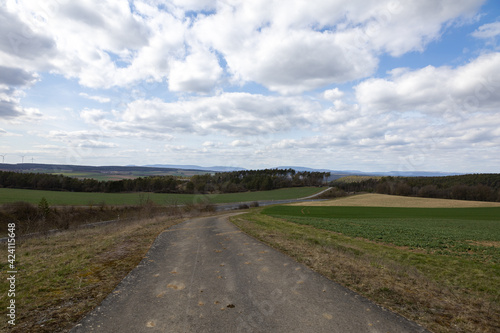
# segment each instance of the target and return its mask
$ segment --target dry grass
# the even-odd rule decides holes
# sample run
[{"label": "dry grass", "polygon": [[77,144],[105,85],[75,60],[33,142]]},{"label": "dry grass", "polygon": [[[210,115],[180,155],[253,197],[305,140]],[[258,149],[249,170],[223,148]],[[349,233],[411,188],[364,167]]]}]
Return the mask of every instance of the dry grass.
[{"label": "dry grass", "polygon": [[[18,275],[16,295],[17,315],[15,328],[7,325],[6,308],[2,306],[1,315],[4,319],[0,321],[0,331],[19,332],[67,332],[89,311],[98,305],[133,268],[140,262],[159,233],[182,220],[164,217],[124,222],[93,229],[83,229],[63,232],[47,238],[28,239],[17,244],[16,253]],[[7,301],[6,266],[7,254],[1,258],[1,274],[0,289],[3,305]]]},{"label": "dry grass", "polygon": [[[257,212],[233,217],[232,221],[244,231],[298,260],[323,275],[359,293],[375,302],[412,320],[435,332],[500,332],[500,306],[498,296],[490,295],[484,291],[484,286],[474,286],[475,277],[486,273],[481,264],[466,259],[413,252],[386,244],[376,243],[302,225],[261,214]],[[492,265],[487,274],[496,274]],[[462,280],[457,277],[469,277]]]},{"label": "dry grass", "polygon": [[468,201],[462,200],[440,199],[413,197],[400,196],[380,194],[361,194],[348,197],[330,200],[313,202],[304,202],[288,204],[294,206],[348,206],[371,207],[398,207],[421,208],[464,208],[487,207],[500,207],[500,203],[492,202]]}]

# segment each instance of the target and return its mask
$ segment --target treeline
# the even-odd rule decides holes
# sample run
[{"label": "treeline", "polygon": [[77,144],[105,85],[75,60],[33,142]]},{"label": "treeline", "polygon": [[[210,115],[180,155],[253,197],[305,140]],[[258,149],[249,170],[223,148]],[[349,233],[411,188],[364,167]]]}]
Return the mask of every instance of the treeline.
[{"label": "treeline", "polygon": [[189,179],[183,179],[172,176],[153,176],[113,181],[103,181],[87,178],[83,180],[67,176],[38,173],[22,173],[7,171],[0,171],[0,187],[11,188],[61,191],[118,193],[123,192],[187,193],[229,193],[262,190],[269,190],[290,187],[313,186],[322,186],[331,173],[319,172],[296,172],[292,169],[266,169],[264,170],[251,170],[227,172],[193,176]]},{"label": "treeline", "polygon": [[383,194],[424,197],[431,198],[440,198],[462,200],[487,201],[500,201],[500,174],[470,174],[466,175],[435,177],[383,177],[380,179],[368,179],[357,182],[352,182],[348,183],[335,181],[329,184],[347,192],[373,192]]},{"label": "treeline", "polygon": [[191,177],[190,181],[192,184],[192,190],[203,193],[212,193],[216,192],[225,193],[231,193],[249,191],[268,190],[291,187],[320,186],[326,184],[326,179],[330,176],[330,172],[297,172],[292,169],[267,169],[263,170],[246,170],[218,173],[214,175],[199,175]]}]

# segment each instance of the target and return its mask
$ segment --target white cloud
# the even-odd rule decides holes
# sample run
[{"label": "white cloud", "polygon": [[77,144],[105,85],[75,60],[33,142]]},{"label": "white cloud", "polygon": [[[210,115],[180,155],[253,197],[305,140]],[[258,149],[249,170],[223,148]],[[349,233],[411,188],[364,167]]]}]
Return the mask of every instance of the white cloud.
[{"label": "white cloud", "polygon": [[184,92],[193,92],[208,93],[213,89],[220,78],[223,71],[219,65],[216,57],[212,52],[199,50],[187,56],[184,61],[175,61],[172,63],[169,75],[169,88],[171,91]]},{"label": "white cloud", "polygon": [[3,66],[0,65],[0,119],[20,122],[21,121],[33,121],[39,119],[42,115],[36,108],[23,108],[20,103],[20,98],[23,94],[23,89],[24,89],[34,84],[40,77],[35,73],[31,73],[19,68]]},{"label": "white cloud", "polygon": [[257,135],[288,131],[295,128],[307,128],[314,117],[315,113],[321,110],[319,104],[300,98],[291,98],[267,96],[244,93],[224,93],[219,95],[169,103],[164,102],[158,99],[148,100],[138,100],[128,104],[127,110],[121,115],[123,122],[140,127],[145,131],[151,131],[184,132],[201,135],[215,133],[233,136]]},{"label": "white cloud", "polygon": [[11,66],[15,64],[19,67],[28,70],[46,70],[51,68],[50,64],[50,60],[56,53],[56,43],[50,34],[46,34],[39,31],[30,24],[29,24],[15,13],[8,11],[6,7],[0,6],[0,40],[0,66]]},{"label": "white cloud", "polygon": [[485,24],[481,26],[471,34],[474,37],[483,39],[492,38],[497,36],[500,35],[500,22],[495,22],[493,23]]},{"label": "white cloud", "polygon": [[455,22],[465,19],[471,19],[485,0],[478,0],[472,1],[462,0],[456,1],[448,0],[442,1],[424,0],[422,1],[384,1],[372,6],[358,6],[358,19],[362,24],[361,28],[362,34],[358,35],[356,40],[359,45],[370,44],[377,50],[387,52],[391,55],[397,57],[412,51],[423,51],[429,43],[440,38],[445,28]]},{"label": "white cloud", "polygon": [[104,119],[105,119],[106,114],[104,111],[97,109],[85,109],[80,112],[80,116],[85,122],[89,123],[94,124],[98,123]]},{"label": "white cloud", "polygon": [[87,140],[78,144],[78,147],[96,149],[104,149],[117,148],[118,146],[117,144],[106,142],[97,141],[93,140]]},{"label": "white cloud", "polygon": [[100,131],[89,131],[85,130],[73,131],[53,130],[48,133],[43,135],[48,138],[59,141],[66,142],[71,142],[81,140],[88,141],[90,140],[99,141],[109,137],[109,136],[104,133]]},{"label": "white cloud", "polygon": [[228,65],[228,69],[235,79],[260,83],[272,90],[282,93],[297,93],[334,83],[341,83],[366,77],[373,73],[378,64],[377,55],[381,52],[387,52],[395,57],[411,51],[422,51],[428,43],[439,38],[445,26],[456,20],[473,15],[484,1],[446,1],[438,2],[431,0],[404,3],[391,1],[361,1],[344,1],[290,2],[270,1],[234,2],[229,5],[219,4],[216,14],[196,20],[192,30],[199,39],[223,54]]},{"label": "white cloud", "polygon": [[263,84],[271,90],[285,94],[302,92],[333,83],[342,83],[367,76],[373,73],[377,65],[377,61],[372,54],[364,50],[352,50],[348,55],[335,34],[327,32],[320,32],[301,30],[280,33],[266,29],[257,41],[253,53],[248,49],[240,51],[227,59],[231,69],[238,73],[245,81],[255,81]]},{"label": "white cloud", "polygon": [[233,140],[230,145],[233,147],[251,147],[253,145],[250,141],[242,140]]},{"label": "white cloud", "polygon": [[324,98],[333,102],[340,99],[344,96],[344,92],[340,91],[338,88],[334,88],[334,89],[327,90],[323,92],[323,96]]},{"label": "white cloud", "polygon": [[480,56],[467,64],[456,68],[428,66],[422,69],[411,71],[393,71],[392,77],[388,79],[368,79],[355,87],[356,95],[358,100],[364,109],[371,113],[391,111],[399,112],[414,111],[429,113],[453,113],[495,110],[500,106],[500,80],[493,74],[500,71],[500,53],[493,53]]},{"label": "white cloud", "polygon": [[4,25],[2,31],[27,31],[27,37],[23,36],[14,53],[8,35],[0,39],[0,61],[22,60],[23,68],[43,70],[50,69],[69,78],[77,78],[82,85],[95,88],[131,85],[142,80],[168,81],[171,91],[207,93],[212,90],[224,73],[215,52],[227,63],[226,72],[234,82],[257,82],[274,91],[284,94],[293,94],[336,83],[342,83],[367,77],[376,70],[380,51],[398,56],[411,51],[422,51],[428,43],[440,37],[444,27],[459,19],[473,15],[485,0],[396,2],[391,0],[381,1],[317,1],[313,2],[268,0],[217,2],[197,0],[162,3],[155,1],[135,1],[131,3],[115,0],[97,3],[87,0],[76,2],[59,2],[49,5],[33,0],[23,0],[18,2],[8,2],[8,12],[2,12]]},{"label": "white cloud", "polygon": [[93,100],[94,100],[100,103],[108,103],[112,100],[110,98],[99,96],[95,96],[87,94],[82,92],[83,93],[79,93],[79,97],[80,96]]},{"label": "white cloud", "polygon": [[[500,106],[500,54],[474,48],[470,54],[482,55],[455,67],[434,65],[433,50],[426,54],[428,45],[450,37],[449,31],[465,36],[464,29],[452,30],[470,20],[485,21],[478,10],[485,0],[427,0],[415,1],[373,0],[289,1],[267,0],[202,0],[70,1],[7,0],[0,10],[0,102],[1,136],[23,133],[26,121],[37,121],[37,132],[23,136],[23,150],[33,146],[32,138],[40,138],[39,149],[51,142],[68,148],[70,156],[96,159],[138,154],[113,151],[125,146],[131,152],[142,151],[155,159],[171,159],[193,163],[193,159],[225,164],[229,155],[234,163],[247,167],[279,165],[284,160],[299,164],[353,164],[358,162],[386,168],[380,157],[388,161],[400,160],[414,168],[443,164],[458,159],[452,155],[473,156],[475,152],[487,161],[498,161],[499,129],[498,110]],[[61,84],[61,105],[33,107],[47,84]],[[499,22],[482,24],[471,36],[478,38],[493,38],[499,35]],[[410,67],[392,69],[386,75],[376,72],[381,58],[385,66],[390,66],[391,57],[400,57],[397,62]],[[402,57],[409,52],[422,52],[423,68],[411,61],[415,56]],[[70,122],[66,128],[54,121],[56,112]],[[96,89],[88,93],[78,91],[75,84]],[[441,55],[448,64],[457,64],[453,56]],[[122,101],[112,106],[110,98]],[[464,43],[473,49],[470,38]],[[80,96],[69,102],[67,96]]]}]

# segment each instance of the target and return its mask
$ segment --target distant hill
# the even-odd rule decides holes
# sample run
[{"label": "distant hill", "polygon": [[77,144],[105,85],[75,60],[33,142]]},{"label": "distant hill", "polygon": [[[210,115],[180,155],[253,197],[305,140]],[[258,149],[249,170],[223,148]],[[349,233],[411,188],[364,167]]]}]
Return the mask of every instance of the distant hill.
[{"label": "distant hill", "polygon": [[[9,164],[4,163],[0,165],[0,170],[12,171],[57,172],[95,172],[99,173],[106,172],[115,172],[119,173],[132,172],[163,173],[167,172],[171,173],[179,170],[197,172],[226,172],[248,170],[244,168],[231,166],[216,166],[204,167],[196,165],[159,164],[140,166],[133,165],[123,166],[96,166],[74,165],[44,164],[31,163]],[[357,170],[341,170],[319,169],[297,166],[279,166],[272,169],[293,169],[298,172],[331,172],[330,181],[341,177],[355,175],[384,176],[419,177],[431,177],[442,176],[461,175],[461,173],[445,172],[411,171],[370,172],[364,172]]]},{"label": "distant hill", "polygon": [[45,164],[26,163],[14,164],[7,164],[3,163],[5,164],[0,164],[0,170],[11,171],[38,171],[36,170],[45,171],[49,170],[56,172],[56,171],[77,172],[109,172],[113,171],[120,172],[147,171],[161,171],[159,172],[174,171],[179,168],[154,168],[142,166],[96,166],[74,165]]},{"label": "distant hill", "polygon": [[314,171],[321,172],[331,172],[333,179],[339,178],[345,176],[353,175],[374,176],[390,176],[413,177],[430,177],[443,176],[460,175],[463,173],[443,172],[415,171],[400,171],[378,172],[365,172],[357,170],[340,170],[322,169],[318,169],[296,166],[281,166],[277,169],[293,169],[299,172],[303,171],[314,172]]},{"label": "distant hill", "polygon": [[220,172],[224,172],[237,171],[246,170],[245,168],[226,166],[218,166],[204,167],[196,165],[181,165],[161,164],[156,164],[152,165],[147,165],[144,167],[164,168],[185,169],[196,170],[211,171]]}]

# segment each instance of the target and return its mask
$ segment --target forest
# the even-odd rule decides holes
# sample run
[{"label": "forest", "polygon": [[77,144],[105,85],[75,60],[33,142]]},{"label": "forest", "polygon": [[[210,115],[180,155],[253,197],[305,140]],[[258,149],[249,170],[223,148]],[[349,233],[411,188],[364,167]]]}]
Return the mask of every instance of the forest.
[{"label": "forest", "polygon": [[465,175],[436,177],[383,177],[379,179],[373,178],[350,182],[334,181],[329,184],[349,193],[356,192],[373,192],[383,194],[424,197],[431,198],[440,198],[462,200],[489,201],[500,201],[500,174],[469,174]]},{"label": "forest", "polygon": [[297,172],[292,169],[266,169],[264,170],[245,170],[193,176],[187,179],[173,176],[152,176],[110,181],[101,181],[89,178],[81,179],[66,176],[41,173],[22,173],[10,171],[0,171],[0,187],[9,188],[61,191],[118,193],[123,192],[185,193],[231,193],[264,190],[270,190],[289,187],[318,186],[323,186],[331,173],[325,172]]}]

